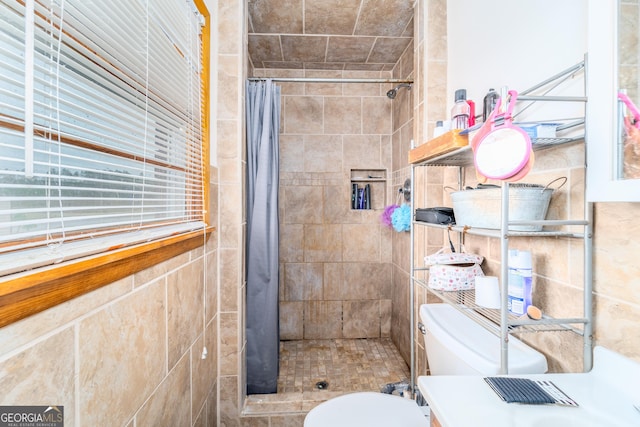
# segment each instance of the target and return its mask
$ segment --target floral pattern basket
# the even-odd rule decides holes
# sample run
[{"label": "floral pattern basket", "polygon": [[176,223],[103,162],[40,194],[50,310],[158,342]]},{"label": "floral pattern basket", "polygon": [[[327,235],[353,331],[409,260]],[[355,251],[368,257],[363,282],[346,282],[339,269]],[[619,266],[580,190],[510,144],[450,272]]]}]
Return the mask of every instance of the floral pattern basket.
[{"label": "floral pattern basket", "polygon": [[474,264],[470,265],[434,265],[429,268],[429,278],[428,285],[431,289],[446,291],[454,291],[475,289],[475,276],[485,276],[479,264]]},{"label": "floral pattern basket", "polygon": [[454,291],[475,289],[475,276],[485,276],[480,266],[484,259],[481,255],[466,253],[463,246],[461,252],[457,252],[447,251],[446,247],[433,254],[425,257],[425,264],[430,267],[428,285],[431,289],[446,291]]}]

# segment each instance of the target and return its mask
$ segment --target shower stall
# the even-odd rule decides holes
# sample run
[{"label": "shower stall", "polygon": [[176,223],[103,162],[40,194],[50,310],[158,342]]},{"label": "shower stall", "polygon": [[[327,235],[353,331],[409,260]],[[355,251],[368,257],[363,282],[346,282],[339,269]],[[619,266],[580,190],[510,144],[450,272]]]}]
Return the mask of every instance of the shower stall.
[{"label": "shower stall", "polygon": [[[279,241],[280,284],[279,294],[280,346],[278,394],[311,393],[317,399],[354,391],[379,391],[387,384],[410,380],[411,351],[410,316],[411,311],[408,260],[398,258],[396,246],[404,247],[400,252],[409,254],[408,233],[398,233],[382,224],[380,216],[385,206],[396,202],[398,192],[408,175],[406,152],[412,133],[412,114],[411,81],[406,79],[371,78],[371,73],[362,73],[365,78],[272,78],[281,88],[281,114],[279,140]],[[354,177],[375,183],[371,188],[372,209],[353,209],[351,198]]]}]

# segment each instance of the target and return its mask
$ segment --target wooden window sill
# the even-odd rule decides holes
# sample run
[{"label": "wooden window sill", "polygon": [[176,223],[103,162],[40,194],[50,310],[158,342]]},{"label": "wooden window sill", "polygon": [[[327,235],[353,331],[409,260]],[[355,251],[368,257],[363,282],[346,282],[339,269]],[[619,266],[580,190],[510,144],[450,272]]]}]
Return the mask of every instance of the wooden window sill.
[{"label": "wooden window sill", "polygon": [[99,288],[203,245],[203,233],[206,233],[205,242],[216,228],[210,226],[208,229],[182,234],[81,259],[60,265],[37,269],[23,273],[7,276],[4,280],[0,279],[0,328]]}]

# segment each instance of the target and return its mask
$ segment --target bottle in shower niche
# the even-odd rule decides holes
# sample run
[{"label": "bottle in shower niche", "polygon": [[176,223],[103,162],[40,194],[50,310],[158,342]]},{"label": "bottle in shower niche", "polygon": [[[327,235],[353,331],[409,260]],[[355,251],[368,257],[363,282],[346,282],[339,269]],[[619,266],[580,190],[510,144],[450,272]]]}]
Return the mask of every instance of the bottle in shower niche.
[{"label": "bottle in shower niche", "polygon": [[466,95],[466,89],[460,89],[455,91],[455,102],[452,108],[451,113],[451,129],[466,129],[469,127],[470,107],[467,102]]},{"label": "bottle in shower niche", "polygon": [[526,313],[528,308],[532,303],[532,256],[530,251],[509,250],[508,255],[508,309],[512,314],[520,316]]}]

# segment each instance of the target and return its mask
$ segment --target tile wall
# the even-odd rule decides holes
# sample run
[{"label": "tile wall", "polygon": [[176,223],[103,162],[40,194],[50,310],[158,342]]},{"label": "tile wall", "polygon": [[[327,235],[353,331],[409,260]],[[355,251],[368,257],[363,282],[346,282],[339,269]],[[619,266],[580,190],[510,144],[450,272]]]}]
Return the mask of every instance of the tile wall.
[{"label": "tile wall", "polygon": [[244,212],[245,197],[244,184],[246,173],[246,162],[244,110],[244,96],[247,67],[246,54],[247,50],[246,33],[247,1],[209,0],[212,4],[209,8],[216,20],[215,45],[218,53],[211,58],[217,63],[217,75],[211,77],[215,82],[215,137],[217,144],[217,158],[219,185],[219,249],[218,270],[220,285],[219,360],[218,373],[219,377],[218,426],[240,426],[240,412],[246,391],[244,355],[244,314],[245,274],[244,255],[246,220]]},{"label": "tile wall", "polygon": [[[392,187],[391,192],[395,199],[393,202],[399,204],[408,203],[399,191],[404,187],[405,180],[410,179],[410,171],[407,160],[407,154],[414,139],[415,127],[414,112],[414,105],[421,96],[421,83],[415,73],[415,51],[413,41],[400,58],[393,70],[393,78],[415,80],[410,90],[401,88],[392,103],[393,128],[391,161],[392,165]],[[392,260],[393,267],[391,337],[406,362],[410,364],[411,356],[410,335],[410,317],[411,313],[410,294],[410,233],[392,230],[393,249]],[[414,32],[420,23],[415,19],[414,24]],[[417,1],[416,12],[420,7]]]},{"label": "tile wall", "polygon": [[[384,95],[392,85],[351,83],[313,83],[283,82],[280,143],[280,239],[281,286],[280,298],[281,340],[389,337],[391,316],[391,232],[380,224],[379,216],[389,197],[389,182],[372,186],[372,210],[351,210],[351,177],[375,170],[376,174],[389,178],[392,122],[392,101]],[[255,69],[254,76],[338,78],[389,78],[389,72],[321,71]]]},{"label": "tile wall", "polygon": [[[447,34],[446,22],[447,0],[434,0],[426,2],[417,2],[414,17],[415,21],[414,56],[414,72],[417,85],[414,95],[414,138],[416,146],[430,140],[435,125],[435,121],[447,116],[446,91],[447,59]],[[415,207],[426,207],[426,197],[430,204],[434,197],[441,199],[445,177],[449,178],[450,172],[443,168],[431,168],[427,170],[421,168],[416,170],[415,188],[420,190],[413,194]],[[427,234],[417,228],[415,239],[425,241],[426,245],[416,245],[414,254],[416,261],[423,259],[424,255],[420,248],[425,247],[429,249],[442,247],[444,240],[444,234],[433,231]],[[414,332],[416,375],[422,375],[428,372],[427,362],[423,337],[416,327]],[[416,285],[414,291],[414,320],[418,322],[420,305],[427,302],[426,290]],[[406,254],[410,249],[410,241],[403,247]],[[406,158],[409,154],[405,151],[402,155]],[[410,254],[403,258],[409,260]],[[406,266],[408,272],[410,266]]]},{"label": "tile wall", "polygon": [[[217,234],[213,233],[206,245],[35,315],[0,329],[0,405],[64,405],[65,426],[112,425],[155,425],[210,426],[216,424],[217,402],[218,330]],[[214,168],[211,172],[211,212],[217,212],[217,172]]]}]

